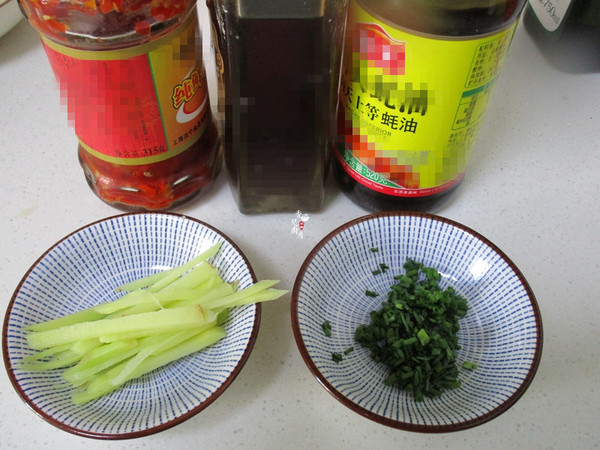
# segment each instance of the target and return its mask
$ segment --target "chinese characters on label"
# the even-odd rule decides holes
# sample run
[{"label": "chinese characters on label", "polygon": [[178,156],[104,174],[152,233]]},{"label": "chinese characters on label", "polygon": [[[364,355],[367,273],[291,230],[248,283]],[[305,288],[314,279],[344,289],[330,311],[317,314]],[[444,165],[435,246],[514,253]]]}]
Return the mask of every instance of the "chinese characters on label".
[{"label": "chinese characters on label", "polygon": [[[411,83],[406,83],[404,89],[393,91],[389,89],[385,91],[376,85],[374,90],[370,91],[361,86],[360,92],[355,96],[352,84],[346,84],[342,91],[345,98],[345,104],[354,108],[360,116],[368,119],[374,124],[380,125],[389,130],[416,134],[418,122],[414,117],[407,117],[407,115],[418,114],[424,116],[427,111],[429,93],[427,89],[414,89]],[[391,92],[402,92],[405,98],[404,102],[400,103],[396,101],[397,96],[393,96]]]},{"label": "chinese characters on label", "polygon": [[188,77],[179,84],[174,87],[172,96],[173,106],[174,109],[178,109],[184,102],[189,102],[202,85],[202,81],[201,68],[197,68],[193,70],[189,77]]},{"label": "chinese characters on label", "polygon": [[[114,156],[120,158],[136,158],[149,157],[162,154],[168,151],[165,145],[160,144],[152,147],[145,147],[131,150],[115,149],[114,152]],[[198,120],[180,135],[173,139],[172,144],[172,148],[192,138],[199,138],[201,132],[206,128],[207,124],[206,125],[207,112],[205,111]]]},{"label": "chinese characters on label", "polygon": [[206,126],[206,119],[208,111],[205,110],[203,114],[202,114],[197,122],[190,126],[190,128],[173,140],[172,146],[174,147],[179,144],[185,141],[191,137],[196,136],[198,131],[202,131]]},{"label": "chinese characters on label", "polygon": [[510,35],[505,35],[492,41],[488,41],[481,44],[477,47],[465,87],[470,88],[476,87],[495,79],[499,73],[501,67],[509,48],[510,42]]}]

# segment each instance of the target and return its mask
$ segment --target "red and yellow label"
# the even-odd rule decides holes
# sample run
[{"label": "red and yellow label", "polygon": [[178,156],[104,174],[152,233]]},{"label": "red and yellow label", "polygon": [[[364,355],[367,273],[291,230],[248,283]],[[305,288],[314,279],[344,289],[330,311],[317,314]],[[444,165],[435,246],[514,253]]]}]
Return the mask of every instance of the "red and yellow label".
[{"label": "red and yellow label", "polygon": [[67,108],[69,122],[73,126],[83,148],[98,158],[119,164],[143,164],[161,161],[182,153],[199,139],[211,120],[206,80],[202,59],[198,22],[195,14],[190,14],[190,18],[179,28],[155,41],[139,46],[124,49],[103,51],[86,51],[63,46],[41,37],[51,65],[59,83],[61,97]]},{"label": "red and yellow label", "polygon": [[392,27],[365,10],[357,0],[352,0],[349,5],[343,74],[340,96],[340,133],[345,139],[336,152],[338,159],[345,169],[356,181],[378,192],[403,197],[417,197],[435,194],[451,187],[462,178],[473,145],[490,100],[495,81],[506,55],[515,29],[515,25],[495,34],[459,39],[443,39],[439,37],[412,34],[409,30]]}]

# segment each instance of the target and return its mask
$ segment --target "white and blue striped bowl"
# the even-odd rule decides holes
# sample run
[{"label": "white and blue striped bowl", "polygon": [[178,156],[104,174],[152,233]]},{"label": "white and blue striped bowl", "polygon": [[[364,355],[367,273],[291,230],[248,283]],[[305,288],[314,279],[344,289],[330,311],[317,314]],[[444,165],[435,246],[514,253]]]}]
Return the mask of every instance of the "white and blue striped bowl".
[{"label": "white and blue striped bowl", "polygon": [[77,406],[71,402],[72,389],[61,378],[61,370],[45,372],[24,372],[17,367],[21,358],[32,353],[26,344],[24,327],[74,312],[117,297],[113,288],[136,279],[184,263],[217,242],[223,243],[220,251],[211,261],[226,281],[239,281],[240,289],[256,282],[255,274],[248,261],[236,244],[212,226],[182,215],[166,213],[131,213],[104,219],[77,230],[54,245],[36,261],[19,284],[9,305],[4,321],[2,349],[8,375],[16,391],[31,408],[52,425],[77,435],[101,439],[124,439],[149,435],[177,425],[203,410],[225,391],[242,369],[254,346],[260,323],[260,304],[233,309],[225,327],[228,335],[212,347],[158,369],[93,402]]},{"label": "white and blue striped bowl", "polygon": [[[350,409],[381,424],[400,429],[423,432],[447,432],[465,429],[487,422],[505,411],[519,399],[531,383],[539,364],[542,348],[542,322],[534,294],[520,271],[500,249],[478,233],[456,222],[432,215],[415,213],[380,213],[358,218],[334,230],[315,247],[302,265],[294,285],[291,308],[293,332],[300,352],[309,369],[326,390]],[[385,295],[373,298],[365,295],[366,290],[388,293],[394,276],[403,273],[403,265],[409,257],[439,271],[442,276],[441,287],[452,286],[468,300],[469,312],[460,321],[458,361],[459,368],[464,360],[479,364],[476,370],[460,370],[461,388],[446,391],[439,397],[416,402],[412,395],[383,384],[387,369],[372,360],[367,350],[354,341],[354,333],[358,325],[369,323],[369,312],[380,307]],[[332,361],[332,352],[340,353],[351,347],[355,348],[339,363]],[[371,272],[382,262],[391,269],[375,277]],[[332,337],[325,336],[322,327],[324,320],[332,324]],[[378,247],[377,254],[369,250]]]}]

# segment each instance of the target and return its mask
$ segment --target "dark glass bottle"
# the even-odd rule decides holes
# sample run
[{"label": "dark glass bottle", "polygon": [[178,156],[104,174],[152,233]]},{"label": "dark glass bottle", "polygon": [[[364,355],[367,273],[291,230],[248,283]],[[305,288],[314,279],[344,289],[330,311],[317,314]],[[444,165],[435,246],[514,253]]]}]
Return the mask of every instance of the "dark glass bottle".
[{"label": "dark glass bottle", "polygon": [[224,159],[233,195],[242,213],[261,213],[279,211],[317,211],[323,206],[326,178],[329,172],[331,149],[335,145],[336,127],[336,113],[346,0],[206,0],[212,21],[219,85],[219,111],[224,114]]},{"label": "dark glass bottle", "polygon": [[552,66],[562,71],[572,73],[600,72],[600,0],[562,0],[546,1],[533,0],[526,8],[523,20],[525,28],[536,44],[541,52]]},{"label": "dark glass bottle", "polygon": [[444,206],[452,197],[463,178],[468,159],[490,100],[494,84],[511,42],[517,22],[526,0],[462,0],[449,2],[445,0],[350,0],[349,7],[338,118],[338,141],[333,170],[341,188],[355,202],[369,210],[408,210],[433,212]]}]

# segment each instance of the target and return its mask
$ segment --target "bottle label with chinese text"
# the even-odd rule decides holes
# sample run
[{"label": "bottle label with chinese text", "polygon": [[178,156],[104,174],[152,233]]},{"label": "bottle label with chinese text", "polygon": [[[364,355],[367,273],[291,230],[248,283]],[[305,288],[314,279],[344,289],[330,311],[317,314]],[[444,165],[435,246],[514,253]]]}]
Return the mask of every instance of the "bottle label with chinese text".
[{"label": "bottle label with chinese text", "polygon": [[536,15],[539,21],[545,29],[551,32],[557,30],[562,22],[571,3],[571,0],[530,0],[529,4]]},{"label": "bottle label with chinese text", "polygon": [[124,49],[101,51],[88,51],[62,46],[42,36],[42,41],[52,68],[58,81],[62,100],[66,104],[69,122],[74,128],[82,147],[91,154],[103,160],[118,164],[144,164],[162,161],[182,153],[198,140],[211,121],[207,84],[202,59],[198,22],[195,14],[190,14],[189,19],[177,29],[150,43]]},{"label": "bottle label with chinese text", "polygon": [[335,154],[347,173],[361,184],[381,193],[402,197],[420,197],[436,194],[452,187],[463,177],[467,161],[491,97],[493,87],[508,50],[517,23],[497,33],[467,38],[443,38],[412,33],[375,17],[353,0],[349,6],[343,75],[340,95],[339,132],[342,140]]}]

